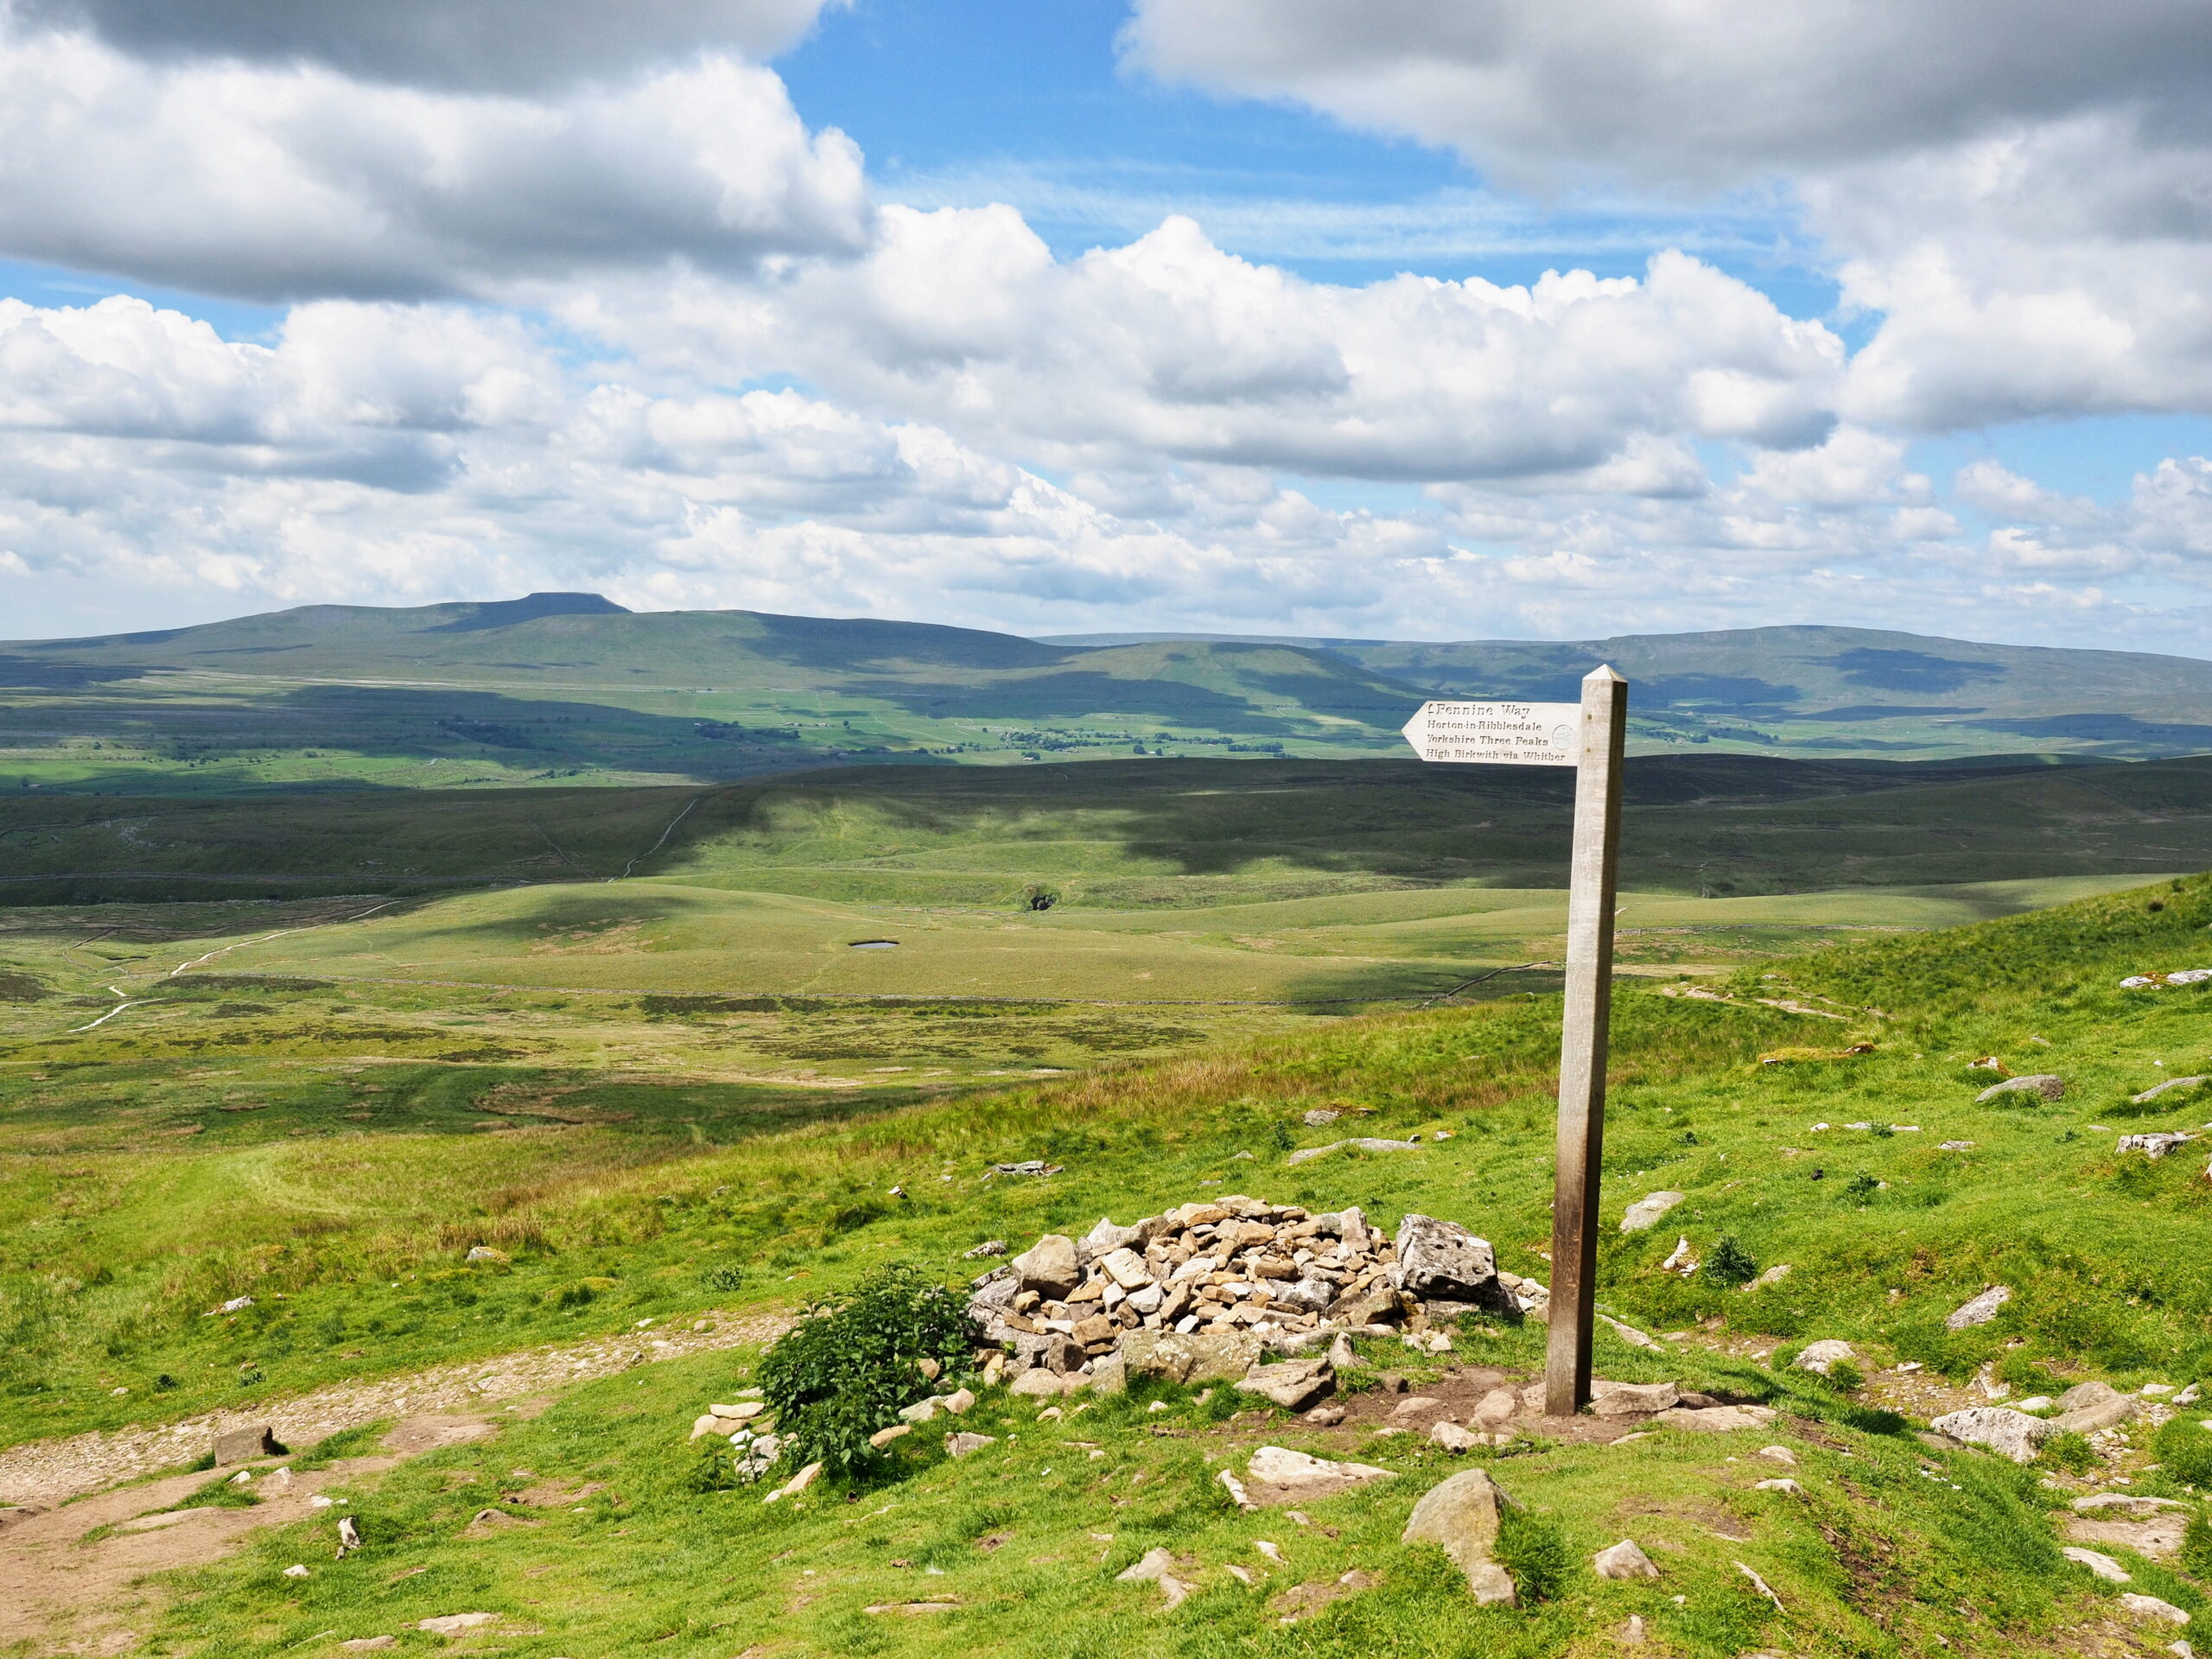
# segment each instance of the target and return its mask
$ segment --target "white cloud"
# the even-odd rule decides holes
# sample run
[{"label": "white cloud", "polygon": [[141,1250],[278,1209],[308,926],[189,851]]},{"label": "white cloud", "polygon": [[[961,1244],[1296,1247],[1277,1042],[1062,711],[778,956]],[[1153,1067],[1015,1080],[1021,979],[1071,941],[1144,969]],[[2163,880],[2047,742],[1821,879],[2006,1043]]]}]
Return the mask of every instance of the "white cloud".
[{"label": "white cloud", "polygon": [[1907,0],[1709,0],[1695,5],[1653,5],[1646,0],[1137,0],[1124,48],[1140,67],[1243,95],[1294,99],[1355,124],[1459,148],[1483,167],[1525,178],[1585,168],[1653,183],[1713,184],[1919,151],[2093,108],[2144,109],[2184,128],[2203,130],[2208,38],[2196,0],[2114,0],[2090,8],[2065,0],[1965,0],[1934,6]]},{"label": "white cloud", "polygon": [[760,60],[793,43],[811,26],[824,0],[625,0],[618,10],[594,0],[14,0],[13,13],[23,24],[72,31],[89,29],[120,51],[153,60],[231,59],[281,66],[313,63],[358,79],[459,89],[530,91],[632,73],[715,50]]},{"label": "white cloud", "polygon": [[1174,217],[1135,243],[1058,263],[1011,208],[920,212],[893,206],[880,214],[880,239],[864,261],[798,265],[774,283],[741,287],[699,280],[598,289],[568,314],[578,327],[623,343],[662,366],[709,365],[724,378],[796,372],[845,399],[948,427],[972,442],[1072,470],[1121,474],[1166,462],[1255,467],[1381,480],[1500,479],[1630,467],[1664,490],[1685,487],[1679,464],[1650,474],[1666,447],[1694,436],[1791,447],[1821,440],[1844,369],[1842,343],[1821,324],[1792,320],[1751,286],[1680,253],[1657,255],[1640,279],[1554,272],[1525,287],[1402,276],[1356,289],[1318,283],[1223,253],[1189,220]]},{"label": "white cloud", "polygon": [[865,244],[871,210],[858,149],[834,129],[810,136],[772,71],[714,57],[612,86],[583,86],[538,99],[366,85],[326,70],[198,61],[148,67],[79,35],[0,33],[0,247],[18,257],[250,299],[514,293],[522,283],[573,281],[601,271],[678,263],[737,273],[771,256],[857,250]]}]

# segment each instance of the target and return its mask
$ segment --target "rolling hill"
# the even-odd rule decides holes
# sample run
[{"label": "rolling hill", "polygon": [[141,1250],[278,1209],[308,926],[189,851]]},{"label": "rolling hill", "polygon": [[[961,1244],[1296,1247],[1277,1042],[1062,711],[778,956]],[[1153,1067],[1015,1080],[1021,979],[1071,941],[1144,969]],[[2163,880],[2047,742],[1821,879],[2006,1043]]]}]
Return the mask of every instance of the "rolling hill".
[{"label": "rolling hill", "polygon": [[596,594],[545,593],[509,601],[401,608],[318,606],[190,627],[85,639],[0,644],[0,784],[105,793],[227,793],[296,788],[696,784],[841,763],[1006,765],[1057,759],[1250,753],[1325,760],[1404,754],[1398,728],[1426,696],[1566,698],[1587,668],[1611,660],[1632,679],[1632,745],[1643,753],[1688,748],[1815,758],[1954,759],[2027,753],[2109,759],[2170,758],[2212,749],[2212,663],[2145,654],[1993,645],[1863,630],[1789,627],[1567,642],[1424,643],[1130,635],[1042,639],[926,624],[732,612],[631,613]]},{"label": "rolling hill", "polygon": [[[2212,751],[2212,662],[2142,653],[1993,645],[1884,631],[1816,626],[1780,626],[1561,642],[1490,640],[1427,643],[1345,639],[1298,640],[1440,697],[1572,699],[1581,675],[1608,662],[1632,681],[1634,739],[1646,747],[1687,742],[1781,752],[1920,754],[2028,748],[2132,758]],[[1180,639],[1195,645],[1213,636],[1128,635],[1066,636],[1049,642],[1112,649]],[[1234,643],[1289,645],[1290,639],[1248,639]]]}]

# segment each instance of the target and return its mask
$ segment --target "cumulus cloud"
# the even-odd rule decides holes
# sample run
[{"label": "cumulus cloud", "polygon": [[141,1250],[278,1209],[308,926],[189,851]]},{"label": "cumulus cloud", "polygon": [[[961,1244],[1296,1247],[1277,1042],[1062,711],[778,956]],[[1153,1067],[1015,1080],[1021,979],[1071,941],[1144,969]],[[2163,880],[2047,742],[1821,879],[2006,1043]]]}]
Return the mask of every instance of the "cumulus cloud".
[{"label": "cumulus cloud", "polygon": [[1210,461],[1045,478],[937,422],[868,412],[819,394],[666,384],[664,372],[579,364],[514,317],[457,306],[328,302],[295,309],[267,344],[226,340],[205,324],[121,296],[85,308],[0,309],[0,593],[84,595],[108,607],[57,632],[322,599],[393,603],[550,587],[601,588],[626,603],[907,615],[1031,631],[1146,625],[1427,637],[1588,633],[1770,620],[1779,583],[1796,617],[1892,626],[1900,592],[1912,594],[1915,627],[2037,637],[2055,606],[2078,611],[2064,638],[2093,626],[2124,630],[2176,591],[2212,584],[2212,471],[2205,461],[2171,462],[2139,480],[2133,501],[2106,509],[2050,496],[1987,464],[1967,470],[1944,500],[1891,438],[1844,426],[1809,449],[1756,453],[1730,477],[1685,479],[1694,456],[1675,440],[1641,438],[1596,472],[1432,485],[1424,505],[1389,512],[1325,506],[1262,468]]},{"label": "cumulus cloud", "polygon": [[1605,467],[1661,490],[1685,487],[1675,444],[1688,437],[1802,447],[1827,435],[1845,363],[1841,341],[1821,323],[1792,320],[1752,287],[1680,253],[1656,256],[1640,278],[1553,272],[1524,287],[1405,276],[1356,289],[1315,283],[1222,252],[1192,221],[1175,217],[1135,243],[1058,263],[1011,208],[918,211],[887,207],[877,244],[862,261],[812,265],[741,292],[705,282],[592,295],[571,321],[667,365],[716,363],[728,376],[792,370],[851,399],[944,425],[973,442],[1037,455],[1055,466],[1114,474],[1170,461],[1412,480],[1545,475]]},{"label": "cumulus cloud", "polygon": [[865,245],[871,208],[858,149],[834,129],[810,135],[772,71],[717,56],[609,86],[582,86],[537,99],[365,84],[326,69],[207,61],[148,66],[81,35],[0,32],[0,245],[15,256],[251,300],[483,294],[674,262],[722,272],[747,271],[768,257],[857,251]]},{"label": "cumulus cloud", "polygon": [[715,50],[760,60],[791,45],[810,28],[824,0],[626,0],[619,7],[586,0],[14,0],[14,16],[25,25],[67,32],[91,31],[122,52],[159,61],[223,57],[277,66],[318,65],[355,79],[457,89],[524,92],[622,75]]},{"label": "cumulus cloud", "polygon": [[1661,191],[1713,191],[1779,179],[1840,278],[1846,308],[1878,319],[1872,342],[1855,359],[1844,412],[1859,421],[1935,431],[2022,418],[2120,410],[2212,410],[2212,325],[2198,299],[2212,281],[2212,30],[2196,0],[2122,0],[2092,9],[2048,0],[1978,0],[1934,7],[1902,0],[1815,0],[1779,7],[1753,0],[1662,7],[1622,0],[1564,8],[1529,0],[1320,0],[1287,9],[1255,0],[1140,0],[1124,45],[1135,64],[1239,95],[1294,99],[1353,124],[1453,147],[1494,177],[1543,186],[1591,177]]},{"label": "cumulus cloud", "polygon": [[1538,179],[1582,167],[1656,183],[1713,183],[1913,152],[2099,107],[2154,111],[2160,123],[2204,131],[2203,78],[2212,65],[2212,34],[2196,0],[2117,0],[2090,9],[2063,0],[1967,0],[1936,7],[1905,0],[1714,0],[1692,6],[1603,0],[1567,7],[1536,0],[1309,0],[1288,8],[1266,0],[1137,0],[1124,49],[1143,68],[1245,95],[1295,99],[1353,123],[1456,147],[1487,168]]}]

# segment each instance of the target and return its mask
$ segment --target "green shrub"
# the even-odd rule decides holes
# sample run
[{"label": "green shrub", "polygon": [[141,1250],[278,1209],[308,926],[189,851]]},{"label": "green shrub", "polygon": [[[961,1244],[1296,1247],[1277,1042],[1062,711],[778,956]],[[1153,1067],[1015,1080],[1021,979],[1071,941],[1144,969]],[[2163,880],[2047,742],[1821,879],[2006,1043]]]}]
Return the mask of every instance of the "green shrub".
[{"label": "green shrub", "polygon": [[1866,1378],[1860,1369],[1850,1360],[1840,1358],[1832,1362],[1827,1373],[1827,1381],[1829,1387],[1839,1393],[1848,1394],[1855,1393],[1864,1387]]},{"label": "green shrub", "polygon": [[893,1263],[873,1274],[849,1300],[813,1304],[798,1325],[776,1342],[761,1363],[758,1376],[785,1444],[785,1461],[798,1465],[820,1460],[838,1474],[857,1471],[881,1456],[868,1444],[869,1435],[896,1422],[899,1409],[928,1396],[934,1389],[916,1363],[931,1358],[948,1373],[966,1370],[980,1334],[959,1299],[908,1264]]},{"label": "green shrub", "polygon": [[1522,1508],[1508,1507],[1502,1511],[1495,1558],[1510,1573],[1521,1602],[1529,1605],[1554,1599],[1568,1582],[1574,1565],[1564,1537],[1553,1523]]},{"label": "green shrub", "polygon": [[2081,1474],[2095,1467],[2100,1460],[2095,1449],[2085,1435],[2073,1432],[2062,1432],[2044,1441],[2037,1451],[2037,1460],[2047,1466]]},{"label": "green shrub", "polygon": [[1760,1271],[1758,1264],[1732,1233],[1723,1237],[1707,1259],[1704,1269],[1707,1277],[1713,1282],[1727,1287],[1744,1285],[1757,1278]]},{"label": "green shrub", "polygon": [[705,1270],[703,1276],[707,1287],[713,1291],[726,1294],[734,1293],[741,1289],[745,1281],[745,1270],[741,1265],[729,1263],[712,1265]]}]

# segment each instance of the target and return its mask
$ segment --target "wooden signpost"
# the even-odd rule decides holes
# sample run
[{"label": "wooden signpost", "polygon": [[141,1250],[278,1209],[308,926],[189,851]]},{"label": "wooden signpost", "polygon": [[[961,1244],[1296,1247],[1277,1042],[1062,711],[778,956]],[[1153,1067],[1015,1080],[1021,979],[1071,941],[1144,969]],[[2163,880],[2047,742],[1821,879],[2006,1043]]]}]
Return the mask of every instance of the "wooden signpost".
[{"label": "wooden signpost", "polygon": [[1620,811],[1620,778],[1626,719],[1628,682],[1607,665],[1584,678],[1580,704],[1518,702],[1428,702],[1404,728],[1404,734],[1426,762],[1575,766],[1576,772],[1558,1122],[1546,1383],[1546,1414],[1569,1416],[1588,1403]]}]

